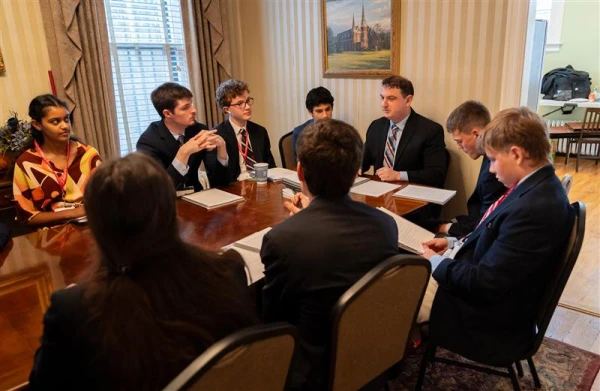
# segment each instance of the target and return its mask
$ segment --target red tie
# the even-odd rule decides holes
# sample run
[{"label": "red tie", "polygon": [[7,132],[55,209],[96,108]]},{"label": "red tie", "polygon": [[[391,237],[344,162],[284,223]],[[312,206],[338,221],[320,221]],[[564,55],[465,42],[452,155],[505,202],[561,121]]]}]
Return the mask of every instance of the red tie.
[{"label": "red tie", "polygon": [[516,184],[510,188],[497,200],[492,204],[484,214],[479,223],[478,222],[478,226],[498,207],[504,200],[504,199],[508,197],[513,190],[515,189],[516,185]]}]

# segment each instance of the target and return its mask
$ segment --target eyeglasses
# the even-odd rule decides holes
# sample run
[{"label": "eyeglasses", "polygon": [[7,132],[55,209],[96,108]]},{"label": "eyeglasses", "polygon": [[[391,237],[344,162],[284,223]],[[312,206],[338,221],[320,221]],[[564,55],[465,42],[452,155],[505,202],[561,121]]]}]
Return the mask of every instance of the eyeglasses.
[{"label": "eyeglasses", "polygon": [[235,104],[231,104],[228,106],[235,106],[241,109],[243,109],[247,106],[245,105],[252,106],[254,102],[254,98],[250,97],[245,101],[243,101]]}]

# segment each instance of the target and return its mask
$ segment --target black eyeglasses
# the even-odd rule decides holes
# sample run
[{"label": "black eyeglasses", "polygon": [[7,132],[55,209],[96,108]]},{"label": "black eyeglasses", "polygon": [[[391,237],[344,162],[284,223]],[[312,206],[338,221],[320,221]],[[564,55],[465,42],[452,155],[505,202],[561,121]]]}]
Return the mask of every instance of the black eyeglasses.
[{"label": "black eyeglasses", "polygon": [[245,101],[244,101],[234,104],[230,104],[230,106],[236,106],[241,109],[243,109],[247,106],[245,105],[252,106],[254,102],[254,98],[250,97]]}]

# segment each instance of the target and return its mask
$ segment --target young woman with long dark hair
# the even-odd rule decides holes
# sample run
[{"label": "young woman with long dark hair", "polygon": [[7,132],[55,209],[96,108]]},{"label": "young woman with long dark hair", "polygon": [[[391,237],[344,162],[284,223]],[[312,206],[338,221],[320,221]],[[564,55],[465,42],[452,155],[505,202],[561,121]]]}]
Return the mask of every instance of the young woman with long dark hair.
[{"label": "young woman with long dark hair", "polygon": [[105,163],[97,169],[88,184],[84,198],[90,228],[96,240],[99,254],[99,266],[89,281],[53,294],[50,306],[44,318],[44,330],[41,347],[36,354],[34,366],[30,378],[31,389],[67,389],[156,390],[161,389],[210,345],[231,333],[256,323],[256,311],[248,291],[243,261],[236,252],[221,254],[210,252],[182,242],[178,233],[174,189],[166,171],[150,158],[140,154],[130,154],[124,158]]},{"label": "young woman with long dark hair", "polygon": [[55,224],[84,216],[86,211],[81,203],[86,183],[93,170],[102,162],[97,150],[74,139],[71,134],[70,114],[66,104],[54,96],[46,93],[35,98],[29,104],[29,115],[31,119],[33,141],[31,147],[22,153],[15,164],[13,187],[17,218],[24,223],[38,226]]}]

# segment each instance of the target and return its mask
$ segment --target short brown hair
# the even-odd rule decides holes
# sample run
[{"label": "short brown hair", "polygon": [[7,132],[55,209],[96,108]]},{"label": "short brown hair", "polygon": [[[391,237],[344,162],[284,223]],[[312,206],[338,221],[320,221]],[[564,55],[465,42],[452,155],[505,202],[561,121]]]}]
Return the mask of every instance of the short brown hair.
[{"label": "short brown hair", "polygon": [[363,142],[357,130],[345,122],[333,119],[323,119],[307,126],[300,136],[297,143],[298,159],[304,171],[305,181],[312,195],[327,198],[341,197],[347,194],[354,182],[362,160],[363,148]]},{"label": "short brown hair", "polygon": [[401,76],[395,75],[386,78],[382,80],[382,86],[390,88],[396,88],[400,90],[403,97],[405,98],[409,95],[414,95],[414,90],[413,85],[411,81]]},{"label": "short brown hair", "polygon": [[489,123],[477,139],[477,147],[482,150],[486,148],[501,152],[506,152],[512,146],[517,146],[523,148],[528,155],[527,157],[533,160],[537,163],[547,162],[552,163],[551,147],[547,125],[540,116],[524,107],[503,110]]},{"label": "short brown hair", "polygon": [[245,91],[250,92],[249,87],[247,83],[243,81],[235,79],[230,79],[220,84],[216,91],[216,97],[218,105],[222,109],[227,106],[231,104],[232,99],[243,94]]},{"label": "short brown hair", "polygon": [[448,133],[451,133],[456,130],[464,134],[471,134],[473,129],[477,127],[482,128],[482,129],[490,123],[491,119],[489,111],[480,101],[470,100],[463,103],[453,110],[449,116],[446,123],[446,128]]},{"label": "short brown hair", "polygon": [[163,111],[166,109],[173,113],[179,99],[189,99],[193,98],[193,93],[187,88],[174,82],[167,82],[156,88],[151,94],[151,100],[155,108],[162,119],[164,119]]}]

